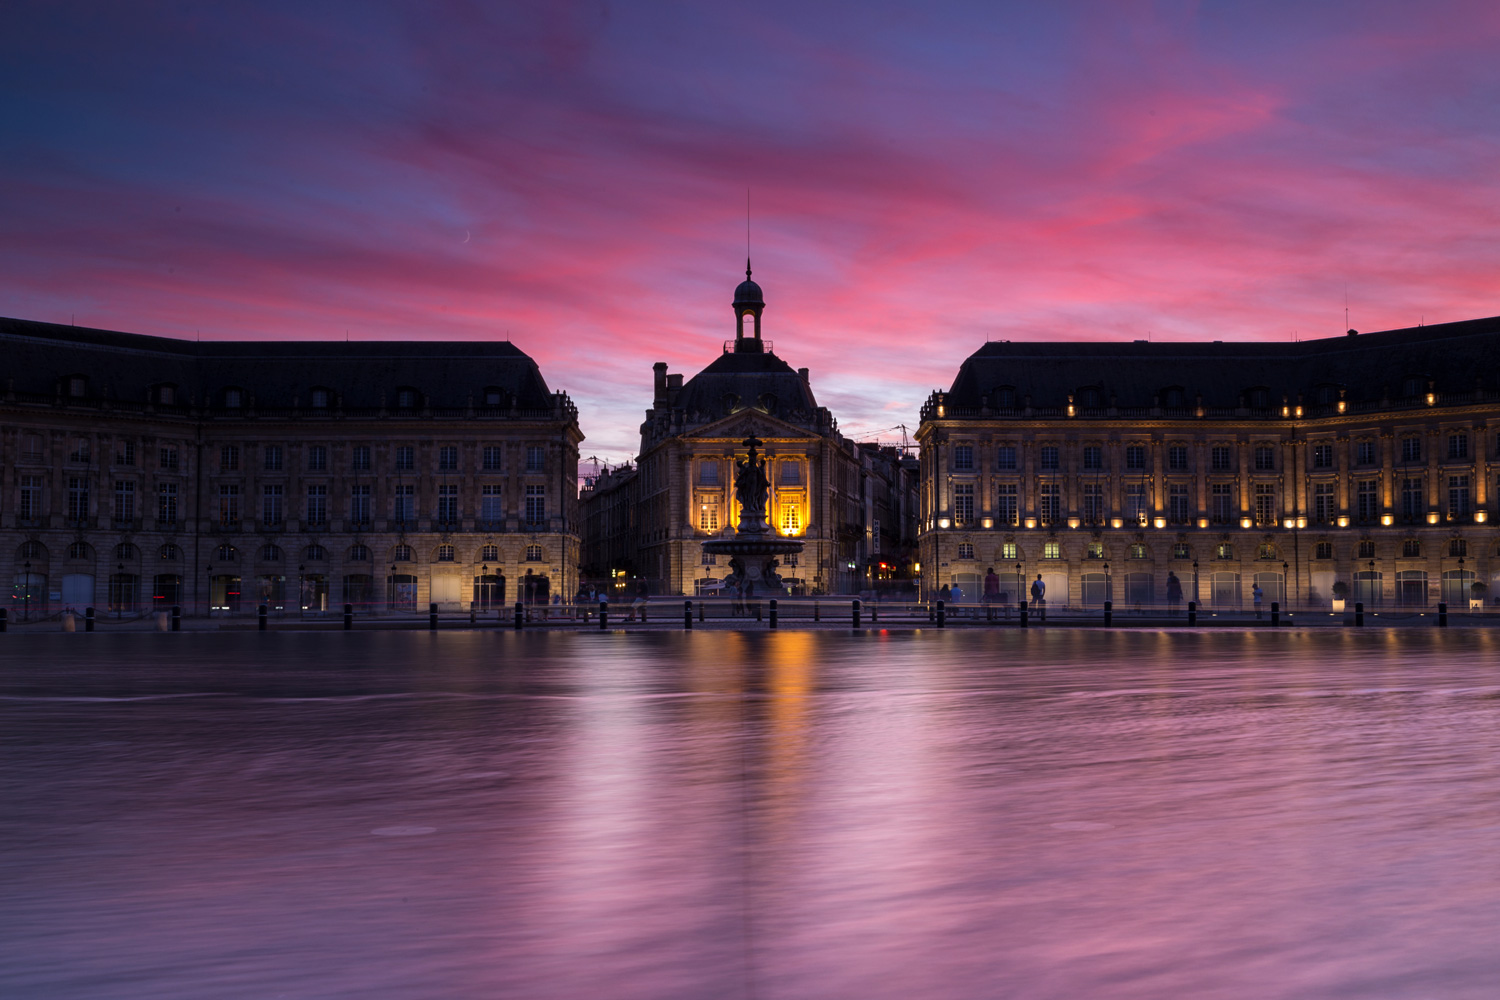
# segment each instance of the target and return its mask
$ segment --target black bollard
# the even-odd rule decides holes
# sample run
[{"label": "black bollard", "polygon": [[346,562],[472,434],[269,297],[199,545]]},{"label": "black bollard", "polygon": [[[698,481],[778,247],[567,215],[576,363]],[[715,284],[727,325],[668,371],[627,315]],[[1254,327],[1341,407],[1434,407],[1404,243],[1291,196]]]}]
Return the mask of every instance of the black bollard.
[{"label": "black bollard", "polygon": [[181,631],[181,609],[179,605],[173,605],[171,611],[171,631],[176,632]]},{"label": "black bollard", "polygon": [[1364,624],[1364,608],[1362,602],[1355,602],[1354,625],[1361,628]]},{"label": "black bollard", "polygon": [[1270,624],[1273,628],[1279,626],[1280,608],[1280,604],[1278,600],[1271,603],[1271,613]]},{"label": "black bollard", "polygon": [[872,623],[878,623],[878,614],[879,606],[877,604],[871,606],[870,611],[870,615]]},{"label": "black bollard", "polygon": [[775,598],[769,600],[769,616],[768,627],[774,629],[778,629],[778,602]]},{"label": "black bollard", "polygon": [[599,629],[603,630],[607,629],[608,615],[608,601],[601,599],[599,603]]},{"label": "black bollard", "polygon": [[343,630],[348,631],[352,630],[353,612],[353,607],[352,603],[345,603],[343,613]]},{"label": "black bollard", "polygon": [[683,624],[684,630],[691,630],[693,627],[692,604],[692,600],[684,600],[684,619]]},{"label": "black bollard", "polygon": [[1028,602],[1025,600],[1018,601],[1019,611],[1019,626],[1023,628],[1027,628],[1029,624]]},{"label": "black bollard", "polygon": [[519,631],[524,628],[524,606],[522,601],[516,601],[514,606],[513,617],[513,629]]},{"label": "black bollard", "polygon": [[0,608],[0,633],[6,632],[8,627],[8,609]]},{"label": "black bollard", "polygon": [[705,619],[705,611],[706,601],[700,601],[698,605],[698,618],[699,622],[703,622]]},{"label": "black bollard", "polygon": [[1103,605],[1103,618],[1105,627],[1111,627],[1112,623],[1112,601],[1106,600]]},{"label": "black bollard", "polygon": [[852,600],[852,627],[857,629],[861,627],[861,604],[860,599],[856,598]]},{"label": "black bollard", "polygon": [[935,620],[938,628],[944,628],[946,625],[946,610],[944,601],[938,600],[935,606]]},{"label": "black bollard", "polygon": [[257,609],[257,625],[258,631],[266,631],[268,624],[268,607],[264,604],[260,604]]},{"label": "black bollard", "polygon": [[758,622],[762,621],[762,603],[757,600],[754,604],[754,608],[755,620]]},{"label": "black bollard", "polygon": [[429,619],[428,626],[430,631],[437,631],[438,613],[438,607],[436,602],[429,603]]},{"label": "black bollard", "polygon": [[[1440,602],[1438,608],[1437,627],[1447,627],[1448,623],[1448,619],[1447,606],[1446,602]],[[92,608],[89,612],[92,613]]]},{"label": "black bollard", "polygon": [[471,626],[476,624],[477,616],[477,609],[471,601],[470,616],[470,624]]},{"label": "black bollard", "polygon": [[85,631],[92,633],[95,629],[95,610],[92,606],[85,609]]},{"label": "black bollard", "polygon": [[820,611],[819,602],[815,601],[814,604],[814,621],[819,623],[820,619]]},{"label": "black bollard", "polygon": [[1197,620],[1197,601],[1188,601],[1188,613],[1187,624],[1191,626],[1195,625]]}]

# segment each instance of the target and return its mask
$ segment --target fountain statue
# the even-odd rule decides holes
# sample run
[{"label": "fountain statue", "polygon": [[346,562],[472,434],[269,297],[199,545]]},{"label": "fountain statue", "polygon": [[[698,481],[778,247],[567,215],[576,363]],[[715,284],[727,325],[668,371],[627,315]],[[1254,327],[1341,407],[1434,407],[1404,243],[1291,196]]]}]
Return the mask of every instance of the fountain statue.
[{"label": "fountain statue", "polygon": [[775,536],[767,512],[770,488],[765,459],[756,451],[764,443],[752,436],[743,442],[748,451],[746,458],[738,461],[734,489],[740,512],[735,534],[729,538],[711,540],[702,544],[705,552],[728,555],[731,573],[724,583],[746,597],[776,597],[785,594],[778,571],[780,557],[802,551],[803,541]]}]

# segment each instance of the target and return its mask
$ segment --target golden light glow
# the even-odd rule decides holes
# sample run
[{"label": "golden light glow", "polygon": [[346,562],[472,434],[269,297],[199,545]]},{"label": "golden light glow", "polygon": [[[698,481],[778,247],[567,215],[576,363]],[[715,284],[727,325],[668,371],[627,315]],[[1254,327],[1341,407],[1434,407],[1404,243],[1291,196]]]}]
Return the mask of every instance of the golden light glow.
[{"label": "golden light glow", "polygon": [[1300,529],[1306,528],[1308,523],[1306,516],[1301,516],[1296,519],[1296,527]]},{"label": "golden light glow", "polygon": [[[1251,518],[1245,517],[1240,520],[1240,527],[1246,529],[1251,528],[1253,523]],[[1289,522],[1287,526],[1291,526]]]},{"label": "golden light glow", "polygon": [[1284,520],[1284,528],[1289,529],[1296,527],[1296,520],[1293,518],[1288,518]]},{"label": "golden light glow", "polygon": [[1439,516],[1438,512],[1429,512],[1427,516],[1427,522],[1430,524],[1435,524],[1439,523]]},{"label": "golden light glow", "polygon": [[939,528],[946,529],[950,527],[950,520],[947,518],[938,518],[938,524]]},{"label": "golden light glow", "polygon": [[1289,407],[1287,406],[1283,406],[1282,411],[1282,416],[1285,418],[1290,416]]},{"label": "golden light glow", "polygon": [[1119,518],[1115,518],[1111,520],[1111,527],[1115,529],[1121,529],[1123,526],[1123,519]]},{"label": "golden light glow", "polygon": [[1381,524],[1384,526],[1391,526],[1394,522],[1394,518],[1392,514],[1384,514],[1381,518]]},{"label": "golden light glow", "polygon": [[1482,510],[1477,510],[1474,515],[1476,523],[1485,523],[1487,520],[1487,512]]},{"label": "golden light glow", "polygon": [[1154,520],[1154,527],[1158,529],[1162,529],[1166,527],[1166,519],[1163,517],[1156,517]]},{"label": "golden light glow", "polygon": [[1067,522],[1069,529],[1075,529],[1079,527],[1081,523],[1080,519],[1076,517],[1070,517]]},{"label": "golden light glow", "polygon": [[1427,405],[1431,406],[1435,405],[1436,399],[1435,393],[1429,392],[1426,396]]},{"label": "golden light glow", "polygon": [[1350,526],[1350,518],[1346,515],[1342,515],[1337,518],[1337,525],[1342,528]]},{"label": "golden light glow", "polygon": [[1199,529],[1205,529],[1209,527],[1209,520],[1205,517],[1200,517],[1197,522]]},{"label": "golden light glow", "polygon": [[987,517],[982,519],[982,526],[987,529],[993,528],[993,519]]},{"label": "golden light glow", "polygon": [[1303,407],[1299,404],[1295,409],[1295,416],[1299,419],[1303,417]]},{"label": "golden light glow", "polygon": [[1341,414],[1345,413],[1346,407],[1346,402],[1342,399],[1337,402],[1337,412]]},{"label": "golden light glow", "polygon": [[1029,529],[1034,529],[1037,525],[1037,520],[1033,517],[1027,517],[1024,522],[1025,527]]}]

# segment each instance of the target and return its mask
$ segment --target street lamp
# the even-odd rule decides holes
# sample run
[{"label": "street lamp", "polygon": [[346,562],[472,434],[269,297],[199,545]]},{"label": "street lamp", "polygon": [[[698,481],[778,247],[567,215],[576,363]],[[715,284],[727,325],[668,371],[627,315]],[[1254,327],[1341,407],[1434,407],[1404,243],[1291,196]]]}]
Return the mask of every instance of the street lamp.
[{"label": "street lamp", "polygon": [[1022,564],[1018,561],[1015,567],[1016,573],[1016,600],[1018,604],[1024,599],[1022,585]]},{"label": "street lamp", "polygon": [[1372,607],[1376,604],[1373,599],[1374,591],[1373,589],[1375,580],[1375,562],[1372,558],[1369,562],[1369,575],[1367,583],[1367,589]]},{"label": "street lamp", "polygon": [[487,578],[488,574],[487,562],[482,563],[480,580],[479,595],[481,599],[481,610],[488,610],[490,606],[492,595]]},{"label": "street lamp", "polygon": [[1289,568],[1288,562],[1283,560],[1283,569],[1282,592],[1281,596],[1282,602],[1287,604],[1288,609],[1290,609],[1290,602],[1287,596],[1287,576]]},{"label": "street lamp", "polygon": [[1460,601],[1455,603],[1462,605],[1466,605],[1467,599],[1467,588],[1465,582],[1465,576],[1464,572],[1465,558],[1461,556],[1458,559],[1458,565],[1459,571],[1457,581],[1460,599]]},{"label": "street lamp", "polygon": [[1195,558],[1192,563],[1193,577],[1193,601],[1198,603],[1201,599],[1199,589],[1198,559]]},{"label": "street lamp", "polygon": [[1106,561],[1103,565],[1103,569],[1105,577],[1105,591],[1103,600],[1108,601],[1112,599],[1110,584],[1110,576],[1109,563]]}]

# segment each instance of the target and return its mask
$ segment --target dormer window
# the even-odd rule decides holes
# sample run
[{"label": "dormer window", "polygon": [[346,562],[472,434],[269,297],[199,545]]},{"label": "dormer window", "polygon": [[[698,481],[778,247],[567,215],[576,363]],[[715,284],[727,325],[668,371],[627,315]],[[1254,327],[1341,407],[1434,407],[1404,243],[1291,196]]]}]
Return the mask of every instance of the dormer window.
[{"label": "dormer window", "polygon": [[223,403],[225,408],[236,409],[242,407],[243,403],[244,395],[242,390],[238,388],[228,388],[223,391]]},{"label": "dormer window", "polygon": [[418,402],[418,395],[415,389],[408,387],[398,388],[396,395],[396,403],[398,408],[404,409],[408,409],[416,407]]},{"label": "dormer window", "polygon": [[176,405],[176,389],[175,385],[168,384],[158,386],[156,392],[156,402],[161,405]]},{"label": "dormer window", "polygon": [[489,406],[498,406],[503,405],[503,394],[502,390],[494,386],[484,388],[483,397],[484,405]]},{"label": "dormer window", "polygon": [[1401,394],[1403,397],[1410,398],[1418,396],[1423,392],[1425,380],[1417,376],[1409,376],[1403,380]]},{"label": "dormer window", "polygon": [[1170,409],[1178,409],[1185,408],[1186,404],[1185,391],[1179,386],[1166,387],[1162,392],[1163,407]]},{"label": "dormer window", "polygon": [[311,392],[311,405],[313,408],[324,409],[330,405],[330,393],[328,389],[324,388],[314,388]]},{"label": "dormer window", "polygon": [[87,392],[87,377],[80,375],[72,375],[67,378],[67,393],[72,398],[82,398],[86,396]]},{"label": "dormer window", "polygon": [[1007,385],[994,389],[994,406],[1000,409],[1013,409],[1016,404],[1015,388]]},{"label": "dormer window", "polygon": [[1270,390],[1266,387],[1255,387],[1248,390],[1246,395],[1249,407],[1253,409],[1269,409],[1271,405],[1271,397]]},{"label": "dormer window", "polygon": [[1081,388],[1077,392],[1078,405],[1084,409],[1098,409],[1101,405],[1101,393],[1097,387],[1090,386]]}]

